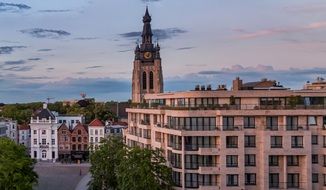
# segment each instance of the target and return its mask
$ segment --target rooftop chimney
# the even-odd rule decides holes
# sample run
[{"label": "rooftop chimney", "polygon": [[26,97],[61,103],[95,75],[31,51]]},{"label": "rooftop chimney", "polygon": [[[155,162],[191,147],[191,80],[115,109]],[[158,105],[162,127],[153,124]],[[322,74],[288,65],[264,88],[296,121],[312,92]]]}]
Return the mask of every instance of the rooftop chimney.
[{"label": "rooftop chimney", "polygon": [[233,91],[236,91],[241,90],[243,82],[244,81],[240,80],[239,76],[238,78],[237,76],[235,80],[233,80],[233,88],[232,86]]}]

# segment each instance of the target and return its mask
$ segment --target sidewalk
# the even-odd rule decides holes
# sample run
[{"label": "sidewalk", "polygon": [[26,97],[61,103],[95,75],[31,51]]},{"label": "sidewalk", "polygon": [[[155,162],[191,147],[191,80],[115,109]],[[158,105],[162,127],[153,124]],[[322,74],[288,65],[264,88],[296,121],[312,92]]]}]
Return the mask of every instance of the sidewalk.
[{"label": "sidewalk", "polygon": [[75,189],[76,190],[86,190],[88,189],[88,185],[87,185],[88,183],[91,179],[91,174],[89,173],[87,173],[79,182]]}]

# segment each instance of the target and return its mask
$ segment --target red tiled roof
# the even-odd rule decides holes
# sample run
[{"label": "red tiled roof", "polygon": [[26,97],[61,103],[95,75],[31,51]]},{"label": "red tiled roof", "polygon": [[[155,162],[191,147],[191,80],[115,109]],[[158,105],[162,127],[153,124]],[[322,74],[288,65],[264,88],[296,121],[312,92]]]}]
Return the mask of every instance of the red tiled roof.
[{"label": "red tiled roof", "polygon": [[103,122],[98,119],[94,119],[89,125],[90,127],[95,126],[104,126],[104,124],[102,123]]},{"label": "red tiled roof", "polygon": [[18,125],[18,129],[21,130],[29,130],[30,128],[31,127],[27,124],[21,124],[23,125]]}]

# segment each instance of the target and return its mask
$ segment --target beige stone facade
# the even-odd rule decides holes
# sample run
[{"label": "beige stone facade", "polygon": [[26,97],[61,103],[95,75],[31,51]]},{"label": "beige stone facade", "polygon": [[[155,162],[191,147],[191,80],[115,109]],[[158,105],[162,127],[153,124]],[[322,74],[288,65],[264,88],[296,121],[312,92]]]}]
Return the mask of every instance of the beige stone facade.
[{"label": "beige stone facade", "polygon": [[175,189],[239,189],[257,190],[270,189],[326,189],[326,89],[302,90],[292,90],[284,88],[275,82],[242,83],[239,78],[233,82],[233,90],[214,90],[203,88],[192,91],[169,93],[147,94],[143,97],[147,104],[128,109],[128,127],[125,131],[124,135],[127,145],[134,146],[157,148],[162,148],[169,165],[173,170],[173,178],[176,185]]}]

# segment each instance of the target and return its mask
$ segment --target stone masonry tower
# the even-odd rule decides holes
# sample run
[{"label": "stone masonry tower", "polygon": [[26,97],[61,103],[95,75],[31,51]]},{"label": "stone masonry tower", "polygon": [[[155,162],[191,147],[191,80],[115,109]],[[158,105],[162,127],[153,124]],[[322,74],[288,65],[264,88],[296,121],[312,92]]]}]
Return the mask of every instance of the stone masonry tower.
[{"label": "stone masonry tower", "polygon": [[147,7],[145,14],[143,18],[143,30],[141,35],[142,39],[142,43],[137,45],[135,49],[135,55],[133,71],[132,82],[132,103],[142,103],[144,95],[148,93],[163,93],[163,79],[159,44],[154,45],[152,41],[153,35],[151,27],[151,17],[149,14]]}]

